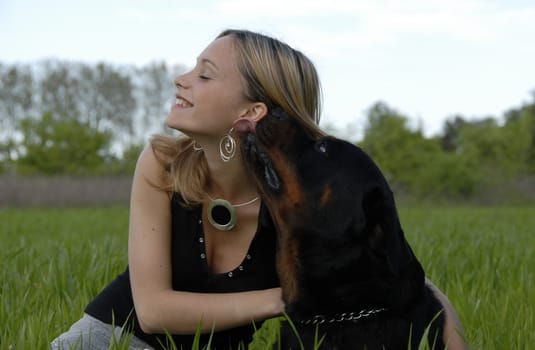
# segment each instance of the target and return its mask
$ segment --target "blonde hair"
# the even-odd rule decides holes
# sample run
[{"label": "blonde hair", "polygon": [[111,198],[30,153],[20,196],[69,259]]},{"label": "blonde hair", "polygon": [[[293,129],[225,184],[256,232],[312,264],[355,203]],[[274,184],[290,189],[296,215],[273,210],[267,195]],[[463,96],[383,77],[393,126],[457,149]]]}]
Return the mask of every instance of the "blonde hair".
[{"label": "blonde hair", "polygon": [[[217,38],[228,36],[233,38],[237,56],[237,67],[242,76],[245,97],[253,102],[264,102],[269,110],[280,105],[290,116],[298,120],[312,136],[319,137],[325,134],[318,126],[321,113],[321,90],[317,72],[312,62],[301,52],[278,40],[261,34],[245,30],[236,30],[230,29],[222,32]],[[193,150],[193,140],[186,136],[182,136],[178,138],[162,135],[152,137],[151,145],[156,156],[164,166],[166,170],[164,177],[164,190],[179,192],[185,204],[190,206],[202,202],[205,197],[205,189],[210,180],[207,163],[203,153]]]}]

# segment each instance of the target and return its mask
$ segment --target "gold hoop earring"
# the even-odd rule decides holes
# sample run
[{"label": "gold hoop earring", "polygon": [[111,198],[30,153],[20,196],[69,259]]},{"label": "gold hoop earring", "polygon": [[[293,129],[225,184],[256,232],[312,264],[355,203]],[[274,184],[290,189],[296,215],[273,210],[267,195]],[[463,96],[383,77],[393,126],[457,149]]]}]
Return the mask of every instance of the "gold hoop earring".
[{"label": "gold hoop earring", "polygon": [[231,128],[229,132],[221,138],[219,148],[220,152],[220,156],[223,161],[226,162],[230,161],[234,156],[236,151],[236,143],[235,139],[231,136],[232,131],[233,133],[233,128]]}]

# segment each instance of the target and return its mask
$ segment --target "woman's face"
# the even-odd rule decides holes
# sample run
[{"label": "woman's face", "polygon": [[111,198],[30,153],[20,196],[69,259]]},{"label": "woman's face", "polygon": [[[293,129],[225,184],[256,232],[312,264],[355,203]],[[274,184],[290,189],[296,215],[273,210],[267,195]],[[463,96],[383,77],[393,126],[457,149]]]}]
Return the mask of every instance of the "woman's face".
[{"label": "woman's face", "polygon": [[247,112],[248,103],[243,92],[241,77],[236,64],[236,56],[232,37],[226,36],[215,40],[199,55],[196,66],[191,71],[180,76],[175,79],[177,90],[176,100],[166,120],[167,126],[181,131],[190,136],[197,138],[208,136],[220,137],[228,132],[234,120]]}]

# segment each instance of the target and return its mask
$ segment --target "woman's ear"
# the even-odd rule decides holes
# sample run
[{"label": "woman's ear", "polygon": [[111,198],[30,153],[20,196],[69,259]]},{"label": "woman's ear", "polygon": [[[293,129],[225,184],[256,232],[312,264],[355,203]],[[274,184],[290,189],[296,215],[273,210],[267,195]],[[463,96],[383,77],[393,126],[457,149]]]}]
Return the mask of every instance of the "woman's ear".
[{"label": "woman's ear", "polygon": [[268,109],[265,103],[261,102],[257,102],[250,104],[248,109],[239,117],[239,119],[244,118],[254,122],[257,122],[267,115]]}]

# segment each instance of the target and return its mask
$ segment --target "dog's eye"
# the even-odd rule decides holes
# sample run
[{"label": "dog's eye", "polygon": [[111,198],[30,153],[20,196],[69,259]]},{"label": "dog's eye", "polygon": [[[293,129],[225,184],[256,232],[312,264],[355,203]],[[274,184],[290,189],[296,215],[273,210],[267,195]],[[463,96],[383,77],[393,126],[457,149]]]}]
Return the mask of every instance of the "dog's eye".
[{"label": "dog's eye", "polygon": [[316,150],[321,153],[327,153],[327,144],[324,140],[316,142],[315,147]]}]

